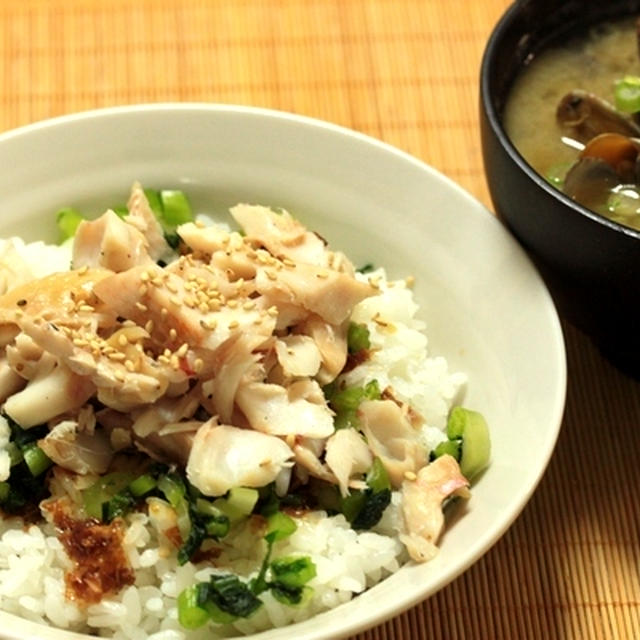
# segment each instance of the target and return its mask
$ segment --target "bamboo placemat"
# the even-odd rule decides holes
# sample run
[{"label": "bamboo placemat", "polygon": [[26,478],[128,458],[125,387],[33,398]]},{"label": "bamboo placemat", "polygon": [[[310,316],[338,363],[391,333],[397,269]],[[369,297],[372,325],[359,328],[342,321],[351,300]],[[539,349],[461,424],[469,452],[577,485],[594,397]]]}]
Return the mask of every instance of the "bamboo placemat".
[{"label": "bamboo placemat", "polygon": [[[508,4],[507,0],[192,0],[27,0],[7,2],[0,2],[0,131],[63,113],[116,104],[165,101],[210,101],[271,107],[325,119],[370,134],[415,155],[447,174],[491,208],[482,168],[477,113],[479,60],[489,32]],[[633,640],[640,638],[640,506],[638,472],[640,445],[640,385],[614,370],[579,332],[565,325],[569,370],[567,410],[557,449],[541,485],[517,522],[486,556],[452,584],[422,604],[376,628],[356,636],[353,640],[433,640],[520,638]]]}]

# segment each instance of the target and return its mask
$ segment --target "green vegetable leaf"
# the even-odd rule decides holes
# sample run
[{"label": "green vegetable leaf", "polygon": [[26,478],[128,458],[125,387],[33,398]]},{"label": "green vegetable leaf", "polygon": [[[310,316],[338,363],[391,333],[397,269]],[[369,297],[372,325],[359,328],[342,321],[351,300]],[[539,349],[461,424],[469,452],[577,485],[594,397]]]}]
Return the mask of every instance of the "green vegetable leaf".
[{"label": "green vegetable leaf", "polygon": [[[207,609],[215,622],[229,622],[236,618],[246,618],[253,614],[263,604],[246,583],[242,582],[237,576],[231,574],[213,575],[208,583],[202,583],[199,589],[198,600],[198,605]],[[223,620],[215,614],[219,611],[226,615]]]},{"label": "green vegetable leaf", "polygon": [[303,586],[316,576],[316,567],[309,557],[305,556],[289,556],[276,559],[271,563],[270,567],[272,578],[272,583],[289,588],[298,588]]}]

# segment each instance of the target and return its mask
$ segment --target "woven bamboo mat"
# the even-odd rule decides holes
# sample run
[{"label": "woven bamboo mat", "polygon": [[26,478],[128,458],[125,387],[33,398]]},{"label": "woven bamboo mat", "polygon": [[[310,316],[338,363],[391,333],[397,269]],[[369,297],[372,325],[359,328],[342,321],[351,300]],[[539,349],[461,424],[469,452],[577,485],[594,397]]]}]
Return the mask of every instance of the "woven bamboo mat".
[{"label": "woven bamboo mat", "polygon": [[[157,0],[16,0],[0,2],[0,131],[62,113],[115,104],[184,100],[246,104],[276,108],[325,119],[370,134],[415,155],[447,174],[490,207],[490,202],[483,175],[477,117],[479,59],[488,33],[508,4],[507,0]],[[356,636],[353,640],[562,639],[640,640],[640,507],[638,469],[640,446],[640,386],[613,369],[578,332],[566,325],[569,372],[568,405],[558,447],[540,487],[514,526],[481,561],[436,596],[385,624]]]}]

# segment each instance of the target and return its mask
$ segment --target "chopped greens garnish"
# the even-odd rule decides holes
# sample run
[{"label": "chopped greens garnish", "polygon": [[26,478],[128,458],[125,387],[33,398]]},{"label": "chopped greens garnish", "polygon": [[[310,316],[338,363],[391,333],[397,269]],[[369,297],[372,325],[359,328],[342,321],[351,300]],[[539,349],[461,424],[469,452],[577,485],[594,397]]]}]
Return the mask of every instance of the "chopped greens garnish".
[{"label": "chopped greens garnish", "polygon": [[342,499],[342,512],[350,523],[353,529],[359,530],[364,529],[370,529],[378,523],[384,511],[391,501],[391,486],[388,474],[380,458],[376,457],[366,477],[367,488],[363,490],[353,490],[349,495]]},{"label": "chopped greens garnish", "polygon": [[193,220],[193,215],[191,206],[185,194],[180,190],[161,190],[159,196],[162,207],[161,223],[171,227],[176,227],[179,225]]},{"label": "chopped greens garnish", "polygon": [[[191,205],[186,195],[183,191],[176,189],[156,190],[146,188],[144,192],[151,210],[162,227],[167,244],[173,249],[177,249],[180,243],[180,239],[175,230],[178,225],[188,222],[193,221],[194,217]],[[59,232],[59,240],[60,244],[75,236],[78,227],[82,221],[90,217],[71,207],[66,207],[59,210],[56,214],[56,222]],[[110,207],[119,217],[125,218],[130,214],[127,206],[123,204],[118,204]]]},{"label": "chopped greens garnish", "polygon": [[364,349],[370,349],[369,329],[365,324],[350,322],[348,327],[347,338],[348,352],[351,354],[356,353]]},{"label": "chopped greens garnish", "polygon": [[433,450],[431,455],[431,459],[435,459],[443,455],[451,455],[456,461],[460,462],[461,446],[461,439],[455,439],[453,440],[445,440],[439,443]]},{"label": "chopped greens garnish", "polygon": [[357,272],[364,274],[369,273],[375,270],[375,266],[371,263],[365,263],[365,264],[358,268],[357,267]]},{"label": "chopped greens garnish", "polygon": [[274,560],[271,564],[272,581],[290,588],[298,588],[303,586],[317,575],[315,566],[309,557],[305,556],[297,557],[282,557]]},{"label": "chopped greens garnish", "polygon": [[182,540],[177,556],[179,564],[184,564],[192,559],[206,539],[218,540],[225,537],[233,524],[247,518],[252,513],[258,502],[259,494],[256,489],[241,487],[231,489],[225,497],[210,499],[202,495],[181,473],[169,470],[165,465],[155,464],[138,476],[124,472],[114,472],[101,477],[90,487],[83,492],[84,507],[88,516],[107,522],[124,515],[137,508],[149,495],[165,499],[176,513],[178,529]]},{"label": "chopped greens garnish", "polygon": [[338,389],[333,385],[328,385],[324,388],[325,396],[331,408],[335,413],[334,422],[336,429],[358,426],[357,413],[358,408],[361,402],[365,400],[373,400],[380,399],[381,393],[377,380],[372,380],[361,387],[347,387],[343,389]]},{"label": "chopped greens garnish", "polygon": [[[132,474],[123,472],[112,472],[101,477],[92,485],[83,491],[83,501],[85,512],[91,517],[109,522],[115,517],[124,513],[123,502],[121,499],[116,497],[121,491],[125,490],[127,486],[134,478]],[[110,504],[113,499],[113,504]]]},{"label": "chopped greens garnish", "polygon": [[457,406],[452,409],[448,417],[446,431],[447,439],[439,444],[431,453],[432,460],[442,455],[448,454],[453,456],[459,463],[461,472],[467,479],[471,479],[487,466],[490,456],[490,439],[488,426],[482,414],[463,407]]},{"label": "chopped greens garnish", "polygon": [[52,462],[36,442],[48,433],[46,425],[35,426],[28,429],[23,429],[13,420],[9,416],[3,415],[9,424],[10,432],[10,440],[7,447],[10,459],[10,474],[8,479],[0,483],[0,507],[7,513],[17,513],[36,508],[40,501],[50,494],[44,480],[45,471],[51,466]]},{"label": "chopped greens garnish", "polygon": [[618,110],[627,113],[636,113],[640,111],[640,77],[628,75],[618,80],[614,84],[614,93],[615,105]]},{"label": "chopped greens garnish", "polygon": [[59,242],[62,243],[75,235],[78,225],[84,220],[84,216],[74,208],[66,207],[59,210],[56,214],[56,222],[59,232]]},{"label": "chopped greens garnish", "polygon": [[232,574],[215,574],[206,582],[197,583],[183,590],[178,597],[178,618],[181,625],[187,629],[196,629],[210,621],[216,624],[227,624],[239,618],[248,618],[263,605],[258,596],[269,589],[275,599],[290,606],[298,606],[308,601],[314,591],[306,584],[316,576],[315,565],[308,556],[287,556],[271,561],[274,544],[289,537],[296,529],[296,522],[282,511],[275,511],[268,516],[264,539],[267,545],[266,553],[257,576],[247,582]]}]

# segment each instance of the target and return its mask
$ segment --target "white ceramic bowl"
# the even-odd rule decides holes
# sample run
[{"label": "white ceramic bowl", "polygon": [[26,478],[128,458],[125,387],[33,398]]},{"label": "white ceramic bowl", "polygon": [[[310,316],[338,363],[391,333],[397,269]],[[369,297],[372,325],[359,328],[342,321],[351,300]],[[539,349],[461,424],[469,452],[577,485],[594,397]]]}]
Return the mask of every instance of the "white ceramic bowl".
[{"label": "white ceramic bowl", "polygon": [[[562,332],[550,296],[525,254],[501,225],[484,207],[445,177],[412,157],[368,137],[325,123],[282,113],[242,107],[195,104],[129,106],[85,113],[35,124],[0,136],[1,237],[16,233],[28,239],[55,239],[53,212],[63,204],[96,211],[125,198],[134,179],[149,187],[174,187],[186,189],[198,210],[222,212],[240,200],[285,207],[351,257],[356,264],[368,262],[386,266],[392,277],[416,276],[415,292],[428,326],[431,353],[447,356],[452,368],[469,372],[466,404],[483,412],[492,428],[493,458],[490,467],[475,485],[469,506],[451,514],[438,557],[425,565],[409,565],[349,603],[293,627],[261,633],[253,637],[271,640],[295,637],[301,640],[336,639],[351,635],[395,615],[436,592],[480,558],[506,530],[528,501],[547,465],[559,431],[565,400],[566,368]],[[70,634],[0,613],[0,628],[5,638],[69,638]]]}]

